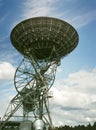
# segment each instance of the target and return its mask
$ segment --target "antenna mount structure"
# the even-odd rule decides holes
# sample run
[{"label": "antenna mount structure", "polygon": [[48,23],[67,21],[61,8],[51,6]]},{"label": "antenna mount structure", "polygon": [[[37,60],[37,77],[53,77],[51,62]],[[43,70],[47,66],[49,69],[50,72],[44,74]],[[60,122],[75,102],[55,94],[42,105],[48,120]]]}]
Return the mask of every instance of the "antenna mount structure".
[{"label": "antenna mount structure", "polygon": [[[68,23],[64,21],[55,18],[49,17],[34,17],[36,18],[31,18],[24,21],[23,21],[15,26],[11,33],[11,34],[10,38],[13,45],[24,57],[22,61],[18,67],[15,73],[14,80],[14,84],[16,89],[18,93],[11,101],[3,118],[3,123],[1,124],[1,128],[5,125],[8,120],[19,110],[20,114],[22,108],[22,113],[23,121],[28,121],[31,116],[29,115],[32,115],[32,120],[33,128],[36,130],[41,130],[45,129],[45,125],[52,128],[52,122],[49,109],[49,98],[53,97],[50,95],[49,91],[53,84],[54,83],[57,66],[61,65],[60,64],[61,59],[67,55],[76,48],[77,45],[79,40],[77,31]],[[22,126],[21,124],[21,129],[23,129]]]}]

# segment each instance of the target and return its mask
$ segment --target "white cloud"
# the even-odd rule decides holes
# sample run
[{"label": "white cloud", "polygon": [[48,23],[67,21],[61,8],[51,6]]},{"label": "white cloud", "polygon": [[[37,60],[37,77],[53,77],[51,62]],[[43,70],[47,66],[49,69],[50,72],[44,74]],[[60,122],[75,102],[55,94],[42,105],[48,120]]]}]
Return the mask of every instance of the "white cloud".
[{"label": "white cloud", "polygon": [[85,70],[81,70],[77,72],[67,75],[69,76],[65,79],[58,81],[57,80],[54,86],[56,86],[51,88],[53,92],[53,98],[51,102],[51,111],[54,123],[60,125],[58,122],[58,120],[64,124],[73,125],[83,124],[92,123],[96,121],[96,85],[96,68],[93,69],[89,71]]},{"label": "white cloud", "polygon": [[15,70],[15,69],[10,63],[6,62],[0,62],[0,80],[12,80],[14,76]]},{"label": "white cloud", "polygon": [[90,22],[95,21],[96,21],[96,10],[83,11],[81,8],[81,12],[76,14],[74,13],[71,17],[70,13],[68,16],[70,17],[67,17],[67,21],[68,21],[74,26],[77,28],[78,28],[88,25]]},{"label": "white cloud", "polygon": [[[86,25],[95,20],[96,14],[96,10],[94,9],[89,10],[85,9],[85,11],[83,7],[80,7],[78,11],[76,7],[75,7],[77,3],[77,1],[72,2],[73,4],[74,2],[73,6],[71,6],[67,8],[66,9],[66,4],[68,7],[68,2],[70,2],[72,1],[67,0],[63,1],[55,0],[38,0],[40,1],[34,0],[24,0],[24,2],[22,4],[22,15],[23,19],[30,18],[30,17],[45,16],[57,17],[58,18],[63,19],[68,22],[72,24],[74,27],[79,28],[80,28]],[[62,7],[60,3],[60,1],[63,5]]]},{"label": "white cloud", "polygon": [[[51,89],[52,92],[53,90],[53,97],[51,100],[50,105],[50,109],[53,123],[55,124],[53,125],[72,125],[85,124],[83,125],[90,123],[88,122],[92,123],[96,121],[96,93],[95,95],[96,89],[96,68],[93,69],[89,71],[87,70],[80,70],[77,72],[72,73],[68,75],[68,77],[59,81],[57,80],[54,85]],[[14,94],[14,90],[11,88],[12,89],[8,95],[10,94],[9,98],[7,100],[7,97],[6,92],[9,89],[7,88],[8,89],[3,91],[3,96],[6,97],[6,99],[3,99],[2,97],[1,104],[4,108],[4,110],[0,110],[1,115],[2,117],[2,113],[4,114],[6,106],[6,101],[9,102],[13,96]],[[0,64],[0,68],[2,68],[2,70],[6,70],[1,67],[3,66],[10,66],[13,68],[9,63],[7,63],[3,62],[5,63]]]},{"label": "white cloud", "polygon": [[37,0],[26,0],[28,1],[24,0],[26,1],[23,3],[23,10],[22,8],[23,12],[23,17],[26,18],[34,17],[39,16],[50,16],[51,15],[52,16],[56,10],[56,6],[55,8],[54,3],[55,3],[59,0],[39,0],[37,3]]},{"label": "white cloud", "polygon": [[[12,82],[3,82],[0,87],[0,91],[1,89],[0,94],[0,117],[3,117],[6,111],[9,104],[12,99],[16,94],[16,91]],[[3,85],[3,86],[2,87],[2,85]]]}]

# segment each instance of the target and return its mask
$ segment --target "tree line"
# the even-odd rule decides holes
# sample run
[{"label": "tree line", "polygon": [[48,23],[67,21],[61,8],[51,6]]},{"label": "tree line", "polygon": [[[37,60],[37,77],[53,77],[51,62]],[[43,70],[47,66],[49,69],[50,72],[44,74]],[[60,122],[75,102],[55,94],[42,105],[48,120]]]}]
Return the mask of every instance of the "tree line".
[{"label": "tree line", "polygon": [[96,121],[92,126],[90,123],[86,126],[84,125],[80,125],[72,127],[73,126],[67,126],[67,125],[54,128],[54,130],[96,130]]}]

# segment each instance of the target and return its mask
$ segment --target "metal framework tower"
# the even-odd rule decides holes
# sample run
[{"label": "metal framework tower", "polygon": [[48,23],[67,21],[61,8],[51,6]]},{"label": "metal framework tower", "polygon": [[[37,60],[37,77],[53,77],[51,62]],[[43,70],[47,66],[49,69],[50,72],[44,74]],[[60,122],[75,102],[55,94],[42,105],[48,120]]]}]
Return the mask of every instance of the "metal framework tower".
[{"label": "metal framework tower", "polygon": [[49,110],[49,98],[53,97],[50,95],[49,90],[53,84],[54,83],[57,66],[60,65],[60,60],[72,51],[77,45],[79,40],[77,32],[71,25],[64,21],[55,18],[47,17],[37,17],[35,18],[31,18],[24,21],[20,23],[12,30],[11,35],[11,41],[14,47],[22,54],[23,54],[24,58],[17,69],[14,78],[14,84],[16,89],[18,93],[11,101],[3,118],[2,117],[3,122],[0,127],[2,128],[10,118],[14,116],[14,113],[20,109],[21,108],[23,112],[22,113],[23,120],[29,120],[30,115],[31,115],[33,120],[32,119],[33,126],[35,130],[43,130],[47,125],[52,128],[52,122]]}]

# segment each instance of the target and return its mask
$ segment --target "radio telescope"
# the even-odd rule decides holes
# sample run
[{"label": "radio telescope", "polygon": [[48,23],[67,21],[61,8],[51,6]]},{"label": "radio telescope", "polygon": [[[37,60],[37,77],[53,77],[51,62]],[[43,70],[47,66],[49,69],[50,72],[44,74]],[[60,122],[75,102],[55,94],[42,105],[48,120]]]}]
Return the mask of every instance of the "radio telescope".
[{"label": "radio telescope", "polygon": [[[16,89],[18,93],[11,101],[3,118],[2,117],[3,122],[1,125],[1,129],[11,117],[13,117],[16,112],[20,109],[24,110],[23,111],[22,115],[24,123],[23,121],[21,124],[19,129],[23,130],[25,126],[26,123],[29,127],[30,126],[30,130],[31,130],[31,127],[28,123],[29,118],[32,114],[32,120],[30,121],[32,124],[33,129],[38,130],[48,129],[47,128],[47,126],[52,128],[52,122],[49,109],[49,100],[52,96],[49,92],[49,91],[53,84],[54,83],[57,66],[61,65],[60,64],[61,59],[63,58],[76,48],[77,45],[79,40],[77,31],[68,23],[64,21],[55,18],[49,17],[34,17],[36,18],[31,18],[21,22],[21,23],[17,24],[13,30],[12,30],[10,38],[13,45],[24,57],[17,69],[14,78],[14,84]],[[27,130],[27,126],[26,129]]]}]

